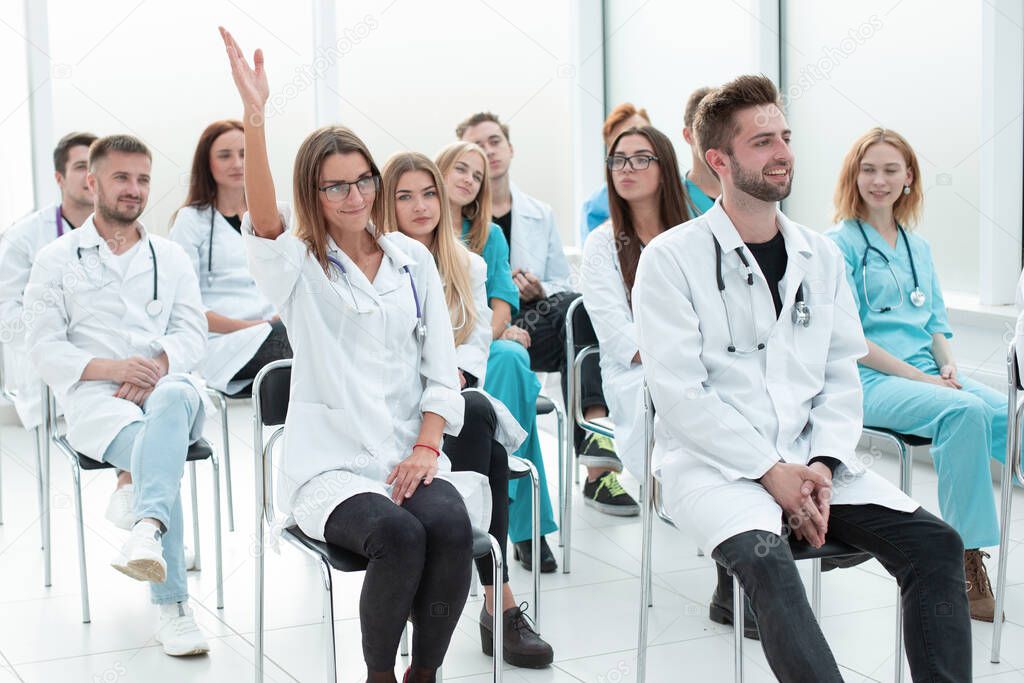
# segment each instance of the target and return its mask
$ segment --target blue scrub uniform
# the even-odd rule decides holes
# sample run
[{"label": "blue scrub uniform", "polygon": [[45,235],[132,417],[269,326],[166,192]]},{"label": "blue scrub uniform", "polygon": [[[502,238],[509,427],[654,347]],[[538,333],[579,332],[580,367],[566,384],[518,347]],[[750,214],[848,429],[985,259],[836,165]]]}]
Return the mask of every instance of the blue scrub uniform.
[{"label": "blue scrub uniform", "polygon": [[[536,400],[542,386],[535,373],[531,370],[528,352],[520,343],[507,340],[493,340],[490,347],[484,390],[504,404],[527,434],[527,438],[514,454],[533,463],[537,469],[540,480],[540,492],[541,534],[548,534],[557,530],[548,489],[536,418]],[[514,316],[519,308],[519,292],[512,279],[509,261],[509,246],[500,227],[492,223],[487,241],[481,254],[487,265],[486,293],[489,300],[495,298],[508,302]],[[509,539],[513,542],[525,541],[532,537],[530,496],[531,492],[528,478],[509,481]],[[462,229],[463,240],[468,239],[469,221],[464,219]]]},{"label": "blue scrub uniform", "polygon": [[[592,195],[582,205],[580,228],[581,244],[585,243],[587,236],[597,227],[605,222],[610,217],[607,185],[603,185]],[[714,199],[710,198],[695,184],[685,177],[684,182],[685,188],[699,215],[705,213],[714,203]]]},{"label": "blue scrub uniform", "polygon": [[[889,375],[859,365],[863,387],[865,424],[932,439],[931,452],[938,476],[939,505],[944,520],[960,533],[967,550],[998,545],[999,531],[988,458],[1005,459],[1007,420],[1006,396],[968,377],[957,376],[964,389],[959,390]],[[938,376],[939,369],[931,350],[933,333],[953,337],[928,243],[918,235],[906,232],[920,286],[926,297],[923,307],[913,306],[910,297],[914,281],[906,243],[900,236],[894,249],[869,223],[861,221],[869,243],[889,258],[896,280],[878,252],[868,252],[866,289],[861,268],[867,245],[855,220],[847,220],[827,232],[844,254],[850,286],[857,302],[865,336],[886,351],[926,373]],[[878,309],[889,306],[893,309],[882,313]],[[903,305],[898,306],[902,289]]]}]

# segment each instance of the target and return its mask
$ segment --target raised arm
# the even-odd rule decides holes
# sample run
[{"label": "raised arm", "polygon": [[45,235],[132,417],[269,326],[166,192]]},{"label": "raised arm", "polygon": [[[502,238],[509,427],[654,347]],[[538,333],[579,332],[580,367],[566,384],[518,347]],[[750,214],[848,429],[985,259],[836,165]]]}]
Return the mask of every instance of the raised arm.
[{"label": "raised arm", "polygon": [[267,151],[265,129],[265,106],[269,96],[269,87],[265,71],[262,50],[258,49],[254,52],[253,67],[248,64],[238,43],[226,29],[219,27],[229,60],[233,79],[242,101],[244,112],[243,120],[245,151],[244,165],[245,189],[249,212],[255,234],[260,237],[273,239],[280,235],[284,228],[278,212],[274,185]]}]

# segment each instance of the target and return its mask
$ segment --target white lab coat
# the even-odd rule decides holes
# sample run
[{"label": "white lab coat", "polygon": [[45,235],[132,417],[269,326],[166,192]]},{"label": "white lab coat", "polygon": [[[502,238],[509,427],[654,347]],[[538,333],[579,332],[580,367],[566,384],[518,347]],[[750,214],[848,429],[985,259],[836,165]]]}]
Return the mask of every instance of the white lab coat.
[{"label": "white lab coat", "polygon": [[[262,293],[280,312],[294,352],[290,396],[277,481],[278,502],[285,514],[294,517],[306,534],[322,539],[325,522],[335,507],[352,496],[366,492],[389,496],[385,480],[392,469],[409,455],[419,434],[423,412],[433,412],[446,419],[445,433],[458,434],[462,428],[464,405],[459,386],[451,321],[433,256],[423,245],[399,233],[388,233],[376,239],[385,254],[372,284],[347,255],[328,240],[332,255],[345,265],[351,287],[334,266],[328,276],[307,249],[307,245],[288,230],[288,211],[281,207],[285,231],[274,240],[255,236],[248,213],[243,219],[242,230],[251,271]],[[473,472],[452,473],[449,459],[440,455],[438,478],[451,481],[466,501],[474,528],[487,528],[491,509],[469,504],[470,500],[490,499],[485,477]],[[423,343],[418,343],[416,306],[407,266],[411,271],[427,331]],[[313,514],[306,514],[308,496],[295,511],[299,490],[310,496],[322,495]]]},{"label": "white lab coat", "polygon": [[547,296],[570,289],[570,272],[552,210],[550,206],[524,193],[514,183],[510,186],[512,201],[510,264],[513,270],[519,268],[530,272],[540,280]]},{"label": "white lab coat", "polygon": [[[4,346],[5,377],[10,387],[16,390],[15,407],[23,426],[30,431],[41,424],[41,380],[29,361],[26,343],[26,315],[24,307],[24,292],[37,252],[44,246],[57,238],[56,214],[57,204],[52,204],[21,219],[6,230],[0,238],[0,341]],[[70,226],[65,222],[65,232],[71,232]]]},{"label": "white lab coat", "polygon": [[[862,427],[862,395],[856,361],[866,353],[866,346],[840,252],[831,241],[777,214],[788,254],[788,266],[781,284],[782,311],[777,320],[768,285],[749,249],[745,247],[719,200],[707,213],[652,240],[641,255],[633,296],[641,358],[656,410],[654,468],[664,486],[666,504],[676,523],[709,551],[728,538],[751,529],[780,534],[783,510],[756,480],[778,461],[806,464],[814,456],[830,456],[842,461],[833,478],[833,504],[876,504],[910,513],[919,506],[892,484],[869,470],[855,451]],[[728,353],[729,335],[715,272],[714,234],[723,249],[723,278],[737,347],[753,347],[751,320],[757,321],[757,341],[766,341],[766,350],[747,354]],[[797,327],[790,317],[800,283],[812,315],[809,328]],[[741,246],[754,271],[753,307],[739,258],[732,250]]]},{"label": "white lab coat", "polygon": [[[179,210],[169,235],[170,239],[182,246],[191,259],[193,267],[197,275],[205,309],[232,318],[246,320],[267,320],[276,315],[275,309],[259,291],[249,270],[242,237],[225,219],[220,213],[211,208],[186,207]],[[250,361],[272,330],[268,322],[226,334],[210,333],[206,358],[203,367],[204,377],[212,388],[231,394],[237,393],[251,384],[251,380],[231,381],[232,377]],[[213,246],[212,273],[209,267],[210,259],[211,214],[213,214]]]},{"label": "white lab coat", "polygon": [[585,306],[599,341],[601,376],[611,420],[614,425],[616,449],[626,468],[637,478],[642,478],[644,451],[643,366],[633,360],[639,349],[633,315],[621,271],[611,223],[607,221],[589,234],[585,244],[581,266],[581,290]]},{"label": "white lab coat", "polygon": [[463,391],[475,391],[484,395],[490,402],[496,416],[495,440],[502,445],[508,454],[512,454],[520,448],[527,435],[515,418],[504,404],[483,390],[492,337],[491,319],[492,315],[486,292],[487,265],[483,258],[468,250],[474,305],[476,312],[474,332],[464,343],[456,347],[458,367],[473,374],[478,380],[477,388],[467,389]]},{"label": "white lab coat", "polygon": [[[123,276],[106,263],[113,257],[105,241],[98,235],[91,215],[81,227],[46,246],[38,253],[25,294],[25,308],[34,314],[28,318],[28,344],[33,365],[65,408],[70,445],[90,458],[100,460],[108,445],[125,426],[142,418],[142,409],[134,403],[114,396],[120,385],[111,381],[81,380],[82,373],[92,358],[124,359],[133,356],[155,357],[163,350],[169,359],[169,372],[160,382],[179,379],[190,381],[204,399],[204,410],[209,410],[203,381],[188,374],[200,364],[206,347],[207,325],[195,276],[188,259],[178,245],[140,229],[141,238]],[[157,288],[163,311],[153,318],[144,310],[153,297],[153,261],[148,245],[151,241],[156,252],[158,272]],[[204,413],[195,422],[189,439],[194,442],[201,436]]]}]

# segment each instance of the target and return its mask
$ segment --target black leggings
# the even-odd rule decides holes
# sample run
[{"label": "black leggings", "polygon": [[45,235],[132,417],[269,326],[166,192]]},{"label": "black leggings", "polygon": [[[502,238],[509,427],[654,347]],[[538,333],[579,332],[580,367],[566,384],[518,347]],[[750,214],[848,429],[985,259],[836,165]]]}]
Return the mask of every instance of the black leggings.
[{"label": "black leggings", "polygon": [[293,354],[284,324],[278,319],[271,323],[271,332],[261,345],[254,355],[235,375],[231,380],[252,380],[265,365],[276,360],[293,358]]},{"label": "black leggings", "polygon": [[[489,400],[479,391],[464,391],[465,408],[463,429],[458,436],[446,435],[444,439],[444,451],[451,461],[453,471],[473,471],[485,475],[488,479],[492,500],[492,511],[489,532],[498,542],[504,555],[508,537],[509,497],[508,484],[509,478],[508,455],[503,446],[494,440],[497,418]],[[487,586],[493,586],[493,568],[489,556],[475,560],[481,583]],[[507,563],[503,567],[503,583],[509,582]]]},{"label": "black leggings", "polygon": [[470,579],[473,538],[468,515],[461,496],[449,482],[438,479],[428,486],[421,485],[401,506],[376,493],[359,493],[339,504],[328,518],[324,532],[326,541],[369,558],[360,598],[360,614],[364,660],[370,672],[393,671],[397,651],[405,624],[411,613],[414,626],[412,656],[414,666],[434,670],[441,665],[466,601]]}]

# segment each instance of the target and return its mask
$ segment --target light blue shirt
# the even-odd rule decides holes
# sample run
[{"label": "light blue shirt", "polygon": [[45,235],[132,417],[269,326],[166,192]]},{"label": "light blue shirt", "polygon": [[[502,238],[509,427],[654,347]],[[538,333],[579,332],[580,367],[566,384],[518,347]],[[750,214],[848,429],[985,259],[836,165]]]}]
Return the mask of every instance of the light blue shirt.
[{"label": "light blue shirt", "polygon": [[[885,254],[892,267],[892,273],[879,253],[872,250],[867,254],[866,289],[862,266],[867,246],[855,220],[845,220],[826,233],[839,247],[844,256],[849,283],[855,298],[866,338],[901,360],[921,369],[934,368],[935,360],[932,354],[932,334],[940,333],[949,339],[953,336],[928,242],[917,234],[906,232],[920,287],[926,297],[923,307],[913,306],[910,298],[914,283],[906,242],[900,236],[894,249],[868,222],[862,221],[864,232],[871,246]],[[862,381],[880,374],[862,365],[860,369]],[[885,313],[877,310],[889,306],[894,307]],[[898,306],[901,290],[904,304]]]},{"label": "light blue shirt", "polygon": [[[602,186],[583,203],[580,225],[581,243],[585,243],[589,233],[608,219],[610,215],[609,208],[608,192],[606,184]],[[697,216],[705,213],[714,203],[714,199],[710,198],[695,184],[687,177],[683,178],[686,191],[697,212]]]},{"label": "light blue shirt", "polygon": [[[509,303],[513,316],[518,312],[520,303],[519,292],[512,278],[511,273],[509,255],[509,247],[502,230],[497,224],[491,222],[489,235],[481,254],[487,265],[486,292],[488,300],[496,298]],[[463,217],[462,230],[462,238],[464,242],[468,240],[468,234],[470,227],[470,221]]]}]

